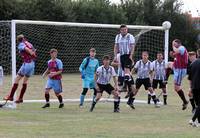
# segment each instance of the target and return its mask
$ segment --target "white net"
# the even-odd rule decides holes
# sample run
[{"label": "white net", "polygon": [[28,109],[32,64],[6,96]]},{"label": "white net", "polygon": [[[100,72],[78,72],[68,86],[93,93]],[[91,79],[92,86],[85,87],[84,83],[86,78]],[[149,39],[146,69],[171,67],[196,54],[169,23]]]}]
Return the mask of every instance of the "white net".
[{"label": "white net", "polygon": [[[118,32],[119,34],[119,26],[105,27],[97,24],[96,27],[88,25],[84,26],[79,24],[76,25],[72,23],[74,25],[66,24],[50,24],[25,22],[23,23],[16,23],[16,35],[23,34],[34,46],[37,50],[38,57],[36,63],[35,74],[39,75],[43,73],[47,66],[47,62],[49,59],[49,55],[48,53],[51,48],[56,48],[59,52],[58,57],[63,61],[64,67],[64,73],[78,73],[78,68],[84,57],[88,55],[88,52],[91,47],[94,47],[97,51],[97,57],[101,64],[102,55],[109,55],[113,58],[113,49],[115,37]],[[164,30],[160,29],[156,30],[151,28],[151,27],[143,29],[141,27],[132,29],[130,26],[129,33],[133,34],[136,38],[136,49],[134,59],[136,61],[140,59],[142,51],[148,51],[150,55],[150,60],[154,60],[156,57],[156,53],[160,51],[164,53],[164,44],[165,40],[164,34]],[[11,73],[11,22],[0,22],[0,66],[2,66],[7,77],[12,74]],[[71,84],[70,88],[66,88],[66,91],[72,91],[76,93],[75,95],[67,93],[65,97],[77,98],[80,93],[81,89],[81,81],[79,77],[75,76],[76,77],[66,74],[67,79],[65,81],[65,75],[63,78],[66,83],[62,86]],[[31,86],[28,90],[33,94],[29,94],[24,98],[31,99],[42,99],[42,93],[35,93],[39,91],[43,91],[45,81],[42,81],[41,77],[37,76],[32,78]],[[17,65],[16,72],[21,65],[22,61],[17,51]],[[7,78],[7,82],[6,86],[11,86],[11,79]],[[3,88],[4,92],[8,92],[10,87]],[[72,81],[67,77],[76,78],[77,80]]]}]

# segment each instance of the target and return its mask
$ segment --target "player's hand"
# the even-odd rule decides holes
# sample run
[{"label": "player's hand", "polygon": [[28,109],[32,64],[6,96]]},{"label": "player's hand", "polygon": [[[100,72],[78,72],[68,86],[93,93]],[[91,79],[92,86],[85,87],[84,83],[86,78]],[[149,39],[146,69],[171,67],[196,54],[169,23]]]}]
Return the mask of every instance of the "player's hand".
[{"label": "player's hand", "polygon": [[173,51],[169,51],[171,52],[169,53],[170,57],[174,58],[174,52]]},{"label": "player's hand", "polygon": [[56,74],[56,72],[52,72],[47,76],[50,78],[54,77]]},{"label": "player's hand", "polygon": [[119,89],[118,85],[116,85],[114,86],[115,90],[115,91],[119,91]]}]

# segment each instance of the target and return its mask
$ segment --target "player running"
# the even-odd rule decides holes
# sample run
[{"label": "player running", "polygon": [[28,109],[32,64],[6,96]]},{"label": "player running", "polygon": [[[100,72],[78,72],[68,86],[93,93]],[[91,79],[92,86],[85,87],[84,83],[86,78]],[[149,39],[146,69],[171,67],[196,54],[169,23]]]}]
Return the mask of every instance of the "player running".
[{"label": "player running", "polygon": [[[115,71],[113,67],[111,66],[110,65],[110,57],[108,56],[104,56],[103,59],[103,65],[98,68],[96,72],[95,79],[96,83],[97,95],[95,99],[93,101],[90,110],[91,113],[95,107],[96,104],[100,99],[103,93],[103,91],[105,91],[109,94],[113,94],[114,96],[114,112],[119,112],[119,105],[120,101],[118,89],[117,80],[117,76]],[[110,83],[110,81],[113,76],[114,84],[114,88]]]},{"label": "player running", "polygon": [[43,78],[48,75],[48,79],[46,83],[45,93],[45,97],[46,103],[42,108],[45,108],[50,107],[49,99],[50,97],[49,93],[51,89],[53,89],[55,94],[57,97],[60,103],[59,108],[63,108],[64,106],[62,95],[61,96],[62,90],[62,84],[61,80],[62,76],[61,74],[63,70],[63,64],[61,60],[57,58],[58,51],[56,50],[58,49],[51,49],[50,52],[51,59],[48,62],[48,67],[44,73],[42,74]]},{"label": "player running", "polygon": [[[159,83],[159,88],[162,89],[162,90],[164,105],[167,105],[167,98],[166,83],[166,70],[168,66],[168,65],[163,59],[163,55],[160,51],[158,54],[157,52],[157,58],[156,60],[152,62],[153,72],[154,70],[153,75],[153,81],[152,88],[153,86],[153,90],[154,92],[156,88],[157,89]],[[150,99],[152,98],[148,98],[148,102],[150,105]]]},{"label": "player running", "polygon": [[[128,87],[130,90],[132,87],[133,79],[131,75],[131,71],[133,62],[133,57],[135,46],[135,39],[133,35],[129,33],[128,34],[128,29],[126,25],[121,25],[120,28],[120,34],[117,34],[115,39],[114,54],[115,58],[114,56],[115,61],[117,58],[117,53],[120,53],[120,61],[122,69],[124,72],[124,79],[125,83]],[[131,92],[132,94],[134,90],[131,90]]]},{"label": "player running", "polygon": [[[141,86],[144,85],[146,91],[147,89],[149,92],[148,94],[150,95],[154,102],[156,108],[157,107],[161,107],[157,104],[157,100],[154,90],[153,92],[153,88],[151,86],[151,81],[150,74],[152,74],[153,70],[152,64],[151,63],[148,59],[149,55],[147,51],[143,51],[142,54],[142,59],[136,62],[136,63],[134,67],[134,71],[135,69],[137,73],[136,86],[136,90],[135,95],[137,94]],[[133,97],[130,101],[130,102],[134,102],[135,98]]]},{"label": "player running", "polygon": [[182,106],[182,110],[185,110],[187,108],[188,102],[185,97],[184,93],[181,87],[181,83],[184,77],[186,76],[187,72],[188,57],[188,53],[185,47],[182,45],[180,40],[178,39],[174,39],[176,40],[173,40],[172,44],[173,52],[170,52],[170,54],[173,58],[174,56],[173,72],[174,70],[174,89],[182,100],[183,102]]},{"label": "player running", "polygon": [[36,53],[36,49],[34,48],[32,44],[25,39],[24,35],[22,35],[22,34],[17,36],[18,47],[19,53],[20,54],[22,59],[23,59],[23,63],[18,72],[11,90],[9,94],[5,97],[4,96],[4,100],[8,100],[13,101],[13,98],[16,91],[18,87],[20,81],[23,77],[23,82],[20,94],[18,98],[15,102],[17,103],[21,103],[23,102],[23,98],[25,91],[26,93],[27,85],[29,77],[33,75],[35,66]]},{"label": "player running", "polygon": [[85,58],[81,64],[79,68],[80,73],[81,71],[82,80],[82,84],[83,90],[80,96],[80,102],[79,106],[82,107],[83,105],[85,96],[88,90],[89,89],[93,89],[94,91],[93,99],[95,98],[96,94],[95,83],[94,79],[94,75],[96,71],[99,66],[99,61],[95,58],[96,52],[97,51],[93,48],[91,48],[90,51],[90,56]]}]

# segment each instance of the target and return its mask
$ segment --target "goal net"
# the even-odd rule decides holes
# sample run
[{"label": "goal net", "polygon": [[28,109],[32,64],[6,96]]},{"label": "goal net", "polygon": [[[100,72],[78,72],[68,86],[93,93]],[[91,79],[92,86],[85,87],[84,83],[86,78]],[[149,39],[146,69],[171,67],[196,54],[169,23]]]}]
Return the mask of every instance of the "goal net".
[{"label": "goal net", "polygon": [[[10,90],[11,84],[11,80],[13,81],[15,77],[18,70],[22,63],[22,61],[18,53],[18,50],[16,46],[16,35],[22,34],[30,41],[37,50],[38,57],[36,61],[35,76],[32,77],[28,86],[27,92],[25,95],[25,99],[32,100],[43,99],[43,93],[45,85],[45,80],[41,79],[41,75],[47,67],[47,62],[50,58],[48,53],[51,48],[56,48],[58,51],[58,57],[62,60],[64,65],[63,88],[64,93],[64,98],[77,99],[81,91],[81,81],[80,77],[78,73],[79,66],[82,61],[89,53],[89,49],[93,47],[98,51],[96,56],[99,60],[101,62],[103,55],[110,55],[113,59],[113,54],[114,42],[116,34],[119,33],[119,25],[105,24],[77,23],[63,22],[34,21],[20,20],[14,20],[10,21],[1,21],[0,24],[0,64],[3,68],[5,76],[4,86],[0,95],[3,96]],[[133,34],[136,39],[136,50],[134,56],[134,61],[140,60],[142,51],[148,51],[150,55],[150,60],[154,60],[156,57],[156,53],[160,51],[164,53],[166,62],[168,59],[168,30],[161,26],[138,26],[128,25],[129,33]]]}]

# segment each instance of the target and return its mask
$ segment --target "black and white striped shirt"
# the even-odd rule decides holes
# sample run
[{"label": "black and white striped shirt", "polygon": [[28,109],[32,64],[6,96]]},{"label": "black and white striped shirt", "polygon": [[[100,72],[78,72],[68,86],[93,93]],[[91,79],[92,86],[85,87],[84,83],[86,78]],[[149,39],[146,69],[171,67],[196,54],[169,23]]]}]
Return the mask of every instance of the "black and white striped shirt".
[{"label": "black and white striped shirt", "polygon": [[117,76],[117,75],[113,67],[111,66],[110,66],[107,68],[106,69],[103,65],[99,67],[96,72],[97,76],[97,83],[99,84],[103,84],[104,85],[109,84],[111,79],[113,76]]},{"label": "black and white striped shirt", "polygon": [[129,54],[130,54],[132,50],[135,43],[135,39],[133,35],[128,33],[127,32],[126,36],[123,37],[121,34],[116,35],[115,42],[115,43],[118,48],[118,52],[119,50],[120,55]]},{"label": "black and white striped shirt", "polygon": [[137,78],[142,79],[150,78],[150,72],[153,70],[151,62],[149,60],[145,63],[144,64],[143,60],[138,60],[140,61],[137,61],[134,67],[137,71]]},{"label": "black and white striped shirt", "polygon": [[152,66],[154,71],[154,78],[152,79],[159,80],[165,80],[166,76],[166,71],[167,65],[164,60],[160,62],[157,60],[156,60],[152,62]]}]

